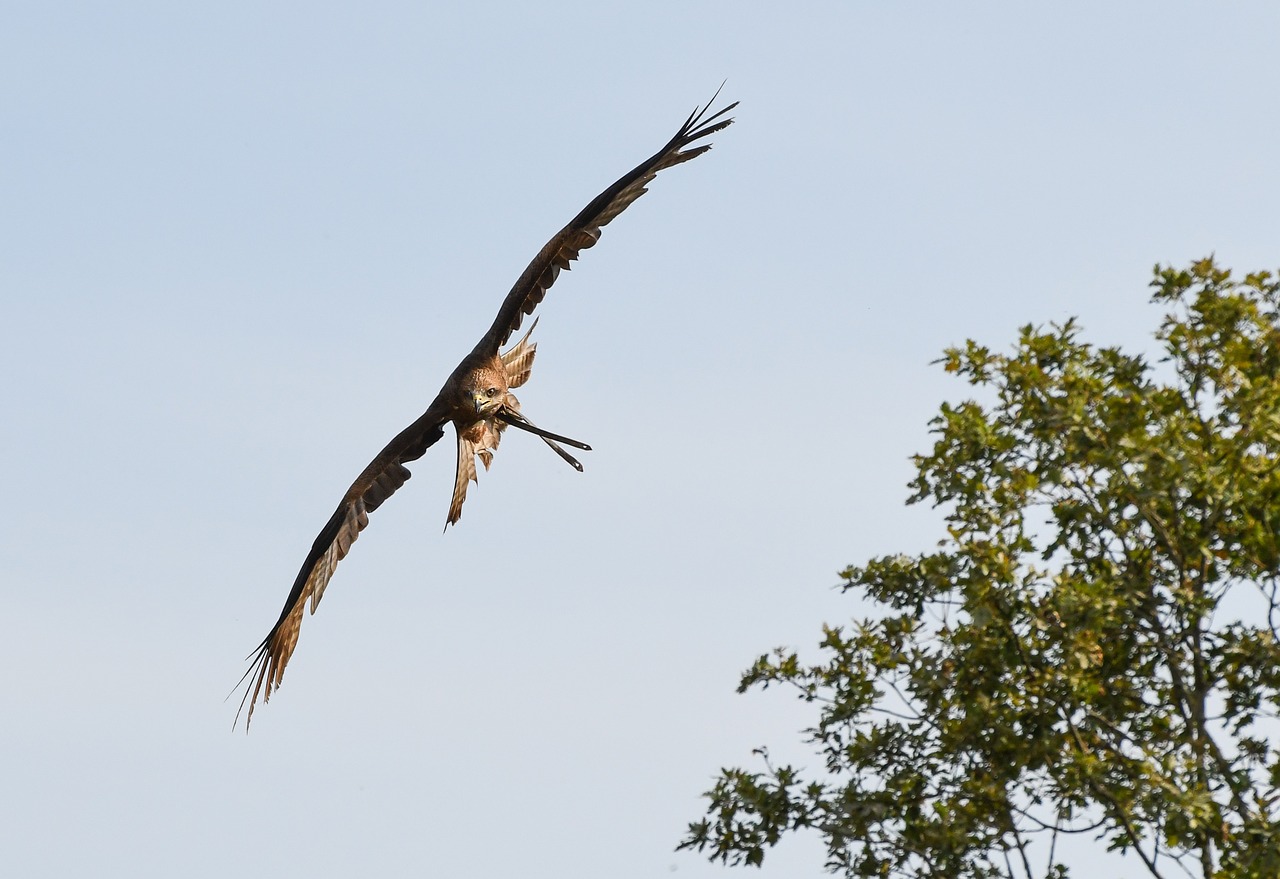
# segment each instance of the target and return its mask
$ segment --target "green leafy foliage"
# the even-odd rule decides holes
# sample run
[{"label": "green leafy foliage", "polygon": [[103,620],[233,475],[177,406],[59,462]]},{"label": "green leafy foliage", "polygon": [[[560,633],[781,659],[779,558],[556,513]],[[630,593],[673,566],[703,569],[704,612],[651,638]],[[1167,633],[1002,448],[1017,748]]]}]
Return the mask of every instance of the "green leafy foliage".
[{"label": "green leafy foliage", "polygon": [[1066,877],[1059,842],[1074,833],[1130,855],[1143,874],[1269,879],[1280,876],[1280,761],[1276,717],[1280,702],[1280,284],[1267,272],[1236,280],[1209,259],[1182,270],[1156,267],[1153,299],[1170,309],[1156,335],[1165,355],[1159,362],[1082,342],[1076,323],[1023,329],[1012,353],[1003,356],[972,342],[944,353],[942,368],[982,388],[988,403],[945,404],[932,425],[937,440],[930,454],[917,456],[912,502],[928,501],[946,510],[947,536],[931,554],[882,557],[843,571],[844,589],[861,591],[883,608],[879,616],[823,632],[820,662],[809,666],[788,650],[761,657],[743,675],[740,690],[785,683],[818,708],[818,721],[805,735],[824,761],[825,774],[808,781],[792,766],[774,766],[762,749],[761,772],[725,769],[708,795],[708,810],[680,844],[730,864],[757,864],[785,833],[808,828],[825,838],[829,870],[851,877]]}]

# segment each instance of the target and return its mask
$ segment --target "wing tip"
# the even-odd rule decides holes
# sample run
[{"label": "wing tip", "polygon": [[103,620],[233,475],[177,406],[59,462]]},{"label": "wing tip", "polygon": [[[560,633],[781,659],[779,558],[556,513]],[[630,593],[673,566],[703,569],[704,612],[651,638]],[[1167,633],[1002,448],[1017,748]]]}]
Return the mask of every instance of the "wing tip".
[{"label": "wing tip", "polygon": [[727,81],[722,82],[713,95],[706,103],[695,109],[679,132],[688,143],[722,130],[734,122],[734,118],[720,119],[725,115],[739,106],[740,101],[735,101],[707,116]]},{"label": "wing tip", "polygon": [[[270,642],[272,636],[268,636],[257,649],[245,659],[251,660],[250,666],[229,694],[227,699],[244,684],[244,694],[241,699],[232,726],[233,732],[239,724],[241,715],[245,714],[244,733],[248,734],[253,714],[260,696],[264,704],[268,701],[272,690],[272,684],[268,681],[268,677],[281,677],[284,669],[281,665],[279,675],[271,674],[271,668],[273,661]],[[263,682],[267,683],[267,690],[263,693]],[[249,711],[245,715],[246,705]]]}]

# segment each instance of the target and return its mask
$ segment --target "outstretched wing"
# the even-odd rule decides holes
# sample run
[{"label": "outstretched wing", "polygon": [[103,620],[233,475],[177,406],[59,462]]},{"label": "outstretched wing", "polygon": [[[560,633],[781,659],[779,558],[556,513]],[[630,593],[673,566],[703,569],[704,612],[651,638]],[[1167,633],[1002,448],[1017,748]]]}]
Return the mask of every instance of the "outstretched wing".
[{"label": "outstretched wing", "polygon": [[240,683],[248,682],[235,721],[247,705],[246,731],[259,697],[265,703],[280,683],[286,666],[296,646],[305,606],[314,613],[337,566],[368,523],[368,516],[412,476],[405,464],[421,457],[429,447],[441,438],[447,420],[443,394],[432,403],[427,412],[390,442],[351,485],[343,499],[316,539],[297,576],[277,622],[251,657],[252,663]]},{"label": "outstretched wing", "polygon": [[714,96],[706,106],[694,111],[673,137],[658,152],[622,177],[598,196],[546,244],[525,270],[505,299],[492,326],[478,344],[474,353],[493,356],[520,326],[524,316],[531,313],[542,300],[562,269],[568,269],[581,251],[594,245],[599,238],[601,229],[647,190],[647,186],[660,171],[699,156],[711,147],[707,144],[688,149],[694,143],[732,124],[733,118],[721,118],[737,106],[735,102],[708,116]]}]

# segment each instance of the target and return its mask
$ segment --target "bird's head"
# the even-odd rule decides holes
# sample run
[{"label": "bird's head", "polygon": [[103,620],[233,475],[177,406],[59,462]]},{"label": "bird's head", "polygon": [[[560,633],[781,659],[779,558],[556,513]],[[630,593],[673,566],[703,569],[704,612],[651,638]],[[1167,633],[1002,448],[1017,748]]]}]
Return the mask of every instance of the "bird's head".
[{"label": "bird's head", "polygon": [[500,374],[495,369],[477,370],[471,375],[466,390],[466,403],[473,407],[477,416],[490,416],[506,402],[508,388],[505,376]]}]

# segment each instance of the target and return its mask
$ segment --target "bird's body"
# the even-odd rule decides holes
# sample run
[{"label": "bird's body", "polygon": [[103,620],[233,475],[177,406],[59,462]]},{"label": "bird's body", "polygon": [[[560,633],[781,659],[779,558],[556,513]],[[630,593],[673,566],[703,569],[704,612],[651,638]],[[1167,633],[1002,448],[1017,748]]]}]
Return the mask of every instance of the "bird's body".
[{"label": "bird's body", "polygon": [[443,436],[445,425],[452,423],[457,437],[457,470],[446,526],[458,522],[469,482],[476,480],[476,458],[488,469],[506,426],[513,426],[541,437],[556,453],[580,472],[583,466],[559,445],[589,450],[585,444],[536,428],[522,413],[513,391],[528,380],[537,346],[528,340],[533,328],[505,352],[501,349],[543,298],[561,269],[568,269],[581,251],[595,244],[604,226],[641,195],[659,171],[698,156],[710,146],[685,147],[727,126],[733,119],[721,119],[736,103],[707,116],[710,104],[693,114],[663,149],[608,187],[541,249],[505,298],[491,327],[471,352],[456,367],[423,415],[392,439],[356,479],[316,539],[297,576],[278,621],[256,651],[244,679],[250,681],[240,707],[249,706],[246,728],[260,694],[264,702],[278,685],[297,642],[304,608],[309,604],[313,613],[339,561],[345,556],[374,511],[412,475],[405,465],[419,458]]}]

